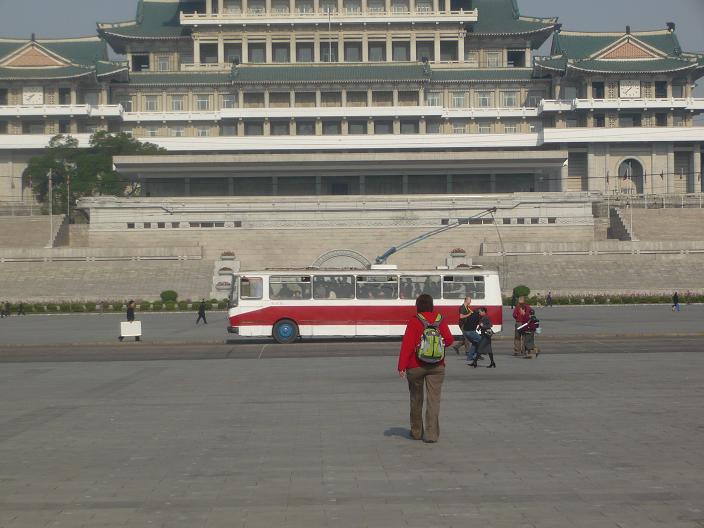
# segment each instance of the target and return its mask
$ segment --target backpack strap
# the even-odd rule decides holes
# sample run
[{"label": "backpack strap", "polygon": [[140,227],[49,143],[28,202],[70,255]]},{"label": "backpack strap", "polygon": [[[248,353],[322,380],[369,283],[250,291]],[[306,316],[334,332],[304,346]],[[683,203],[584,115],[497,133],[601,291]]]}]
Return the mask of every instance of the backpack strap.
[{"label": "backpack strap", "polygon": [[424,326],[424,329],[429,327],[430,325],[430,324],[427,320],[421,313],[417,313],[417,318],[421,321]]}]

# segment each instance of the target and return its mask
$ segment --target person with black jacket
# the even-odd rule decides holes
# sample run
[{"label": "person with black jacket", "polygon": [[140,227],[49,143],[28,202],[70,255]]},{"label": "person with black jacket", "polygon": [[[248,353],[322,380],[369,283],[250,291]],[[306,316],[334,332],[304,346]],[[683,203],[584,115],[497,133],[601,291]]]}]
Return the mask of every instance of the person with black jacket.
[{"label": "person with black jacket", "polygon": [[[486,368],[497,368],[494,359],[492,345],[492,339],[493,333],[491,320],[485,307],[482,307],[477,310],[480,316],[480,321],[478,325],[478,329],[481,336],[477,349],[479,354],[488,354],[491,363]],[[473,368],[477,368],[477,359],[470,363]]]},{"label": "person with black jacket", "polygon": [[481,315],[477,309],[471,313],[467,318],[463,329],[463,333],[470,345],[467,355],[467,364],[470,365],[479,359],[478,352],[478,345],[481,339],[481,334],[476,330],[481,320]]}]

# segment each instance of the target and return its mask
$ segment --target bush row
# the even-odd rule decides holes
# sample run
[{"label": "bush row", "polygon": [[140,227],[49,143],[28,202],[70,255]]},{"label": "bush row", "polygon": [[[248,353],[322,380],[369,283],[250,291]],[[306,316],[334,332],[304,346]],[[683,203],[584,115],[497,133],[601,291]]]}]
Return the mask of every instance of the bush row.
[{"label": "bush row", "polygon": [[[666,295],[628,294],[622,295],[612,295],[597,294],[593,295],[553,296],[553,305],[595,305],[618,304],[672,304],[672,295]],[[689,295],[691,296],[680,295],[680,303],[684,304],[691,303],[704,303],[704,295]],[[546,305],[545,297],[530,296],[527,300],[528,304],[533,306]],[[511,297],[504,297],[504,305],[510,306]]]},{"label": "bush row", "polygon": [[[77,313],[124,312],[126,308],[126,303],[119,301],[110,301],[101,303],[92,302],[70,303],[45,303],[23,304],[26,313]],[[197,311],[201,302],[182,301],[178,302],[170,301],[165,302],[159,301],[142,301],[137,303],[137,311],[151,311],[155,312],[166,311]],[[228,300],[212,299],[206,302],[206,310],[210,311],[215,309],[223,310],[228,308]],[[10,304],[10,311],[12,315],[16,314],[20,304]]]}]

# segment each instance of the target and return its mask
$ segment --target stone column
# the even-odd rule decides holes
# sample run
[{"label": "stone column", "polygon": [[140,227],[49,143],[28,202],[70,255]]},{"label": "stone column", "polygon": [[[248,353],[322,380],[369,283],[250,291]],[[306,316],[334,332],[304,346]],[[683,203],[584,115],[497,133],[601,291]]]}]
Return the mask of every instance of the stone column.
[{"label": "stone column", "polygon": [[267,33],[266,37],[265,46],[265,63],[267,64],[271,64],[272,62],[272,38],[271,33]]},{"label": "stone column", "polygon": [[210,16],[211,14],[212,16],[212,9],[213,3],[212,5],[212,0],[206,0],[206,14]]},{"label": "stone column", "polygon": [[361,4],[362,14],[366,15],[368,10],[368,4],[367,0],[362,0]]},{"label": "stone column", "polygon": [[393,58],[393,42],[392,37],[390,32],[387,32],[386,37],[386,61],[388,62],[392,62]]},{"label": "stone column", "polygon": [[318,31],[316,31],[314,35],[314,62],[319,64],[320,60],[320,35]]},{"label": "stone column", "polygon": [[386,13],[390,13],[391,11],[391,0],[385,0],[385,9]]},{"label": "stone column", "polygon": [[218,12],[219,14],[223,14],[224,12],[224,0],[218,0]]},{"label": "stone column", "polygon": [[701,146],[698,142],[693,145],[692,163],[693,183],[693,191],[697,193],[701,193],[703,188],[702,175],[702,165]]},{"label": "stone column", "polygon": [[296,10],[295,0],[289,0],[289,6],[290,12],[292,15],[295,14]]},{"label": "stone column", "polygon": [[465,40],[463,36],[459,36],[458,39],[458,60],[460,63],[464,63],[465,57]]},{"label": "stone column", "polygon": [[196,38],[195,40],[194,38],[194,63],[196,64],[200,64],[201,62],[200,44],[200,40]]},{"label": "stone column", "polygon": [[437,15],[439,11],[439,0],[433,0],[433,14]]},{"label": "stone column", "polygon": [[242,34],[242,43],[241,62],[246,65],[249,61],[248,54],[248,37],[246,34]]},{"label": "stone column", "polygon": [[314,0],[314,12],[315,14],[319,14],[320,10],[320,4],[319,0]]},{"label": "stone column", "polygon": [[296,37],[295,33],[291,33],[290,40],[290,62],[292,63],[296,63]]},{"label": "stone column", "polygon": [[417,60],[417,44],[416,35],[415,31],[412,31],[410,37],[410,59],[413,63]]},{"label": "stone column", "polygon": [[565,161],[560,171],[560,182],[561,180],[560,191],[563,192],[567,192],[569,189],[569,168],[568,161]]},{"label": "stone column", "polygon": [[248,0],[241,0],[241,7],[243,15],[246,15],[248,11]]},{"label": "stone column", "polygon": [[435,31],[434,40],[434,61],[438,63],[441,59],[441,45],[440,34],[438,30]]},{"label": "stone column", "polygon": [[419,120],[419,134],[427,134],[427,127],[426,118],[422,116]]},{"label": "stone column", "polygon": [[451,8],[451,1],[449,0],[444,0],[444,11],[446,12],[450,12]]},{"label": "stone column", "polygon": [[218,36],[218,63],[220,64],[224,64],[225,62],[224,41],[224,37],[222,33],[221,32]]},{"label": "stone column", "polygon": [[667,184],[666,191],[668,193],[675,193],[675,161],[674,144],[670,142],[667,146],[667,169],[666,180]]},{"label": "stone column", "polygon": [[368,62],[368,35],[366,31],[365,31],[362,36],[362,61],[364,62]]},{"label": "stone column", "polygon": [[339,31],[338,36],[338,41],[337,46],[338,50],[337,55],[337,62],[343,62],[345,61],[344,50],[344,43],[345,45],[344,37],[344,33],[343,31]]},{"label": "stone column", "polygon": [[271,0],[265,0],[265,13],[268,15],[272,14],[271,13]]}]

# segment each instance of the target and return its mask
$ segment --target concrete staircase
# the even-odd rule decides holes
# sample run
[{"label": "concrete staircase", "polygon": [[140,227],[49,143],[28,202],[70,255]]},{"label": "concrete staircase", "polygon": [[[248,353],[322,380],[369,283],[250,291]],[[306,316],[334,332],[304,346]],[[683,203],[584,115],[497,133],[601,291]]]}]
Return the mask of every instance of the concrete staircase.
[{"label": "concrete staircase", "polygon": [[634,231],[639,240],[655,240],[659,241],[666,240],[704,240],[704,209],[693,208],[689,209],[645,209],[633,208],[633,219]]},{"label": "concrete staircase", "polygon": [[611,206],[610,211],[610,224],[607,230],[607,239],[614,239],[624,241],[629,241],[633,240],[632,234],[630,230],[630,222],[624,221],[623,210]]},{"label": "concrete staircase", "polygon": [[[49,241],[49,233],[50,221],[48,216],[0,216],[0,248],[38,248],[45,247]],[[54,245],[68,244],[68,226],[65,215],[55,215],[53,219],[53,225],[52,240]]]}]

